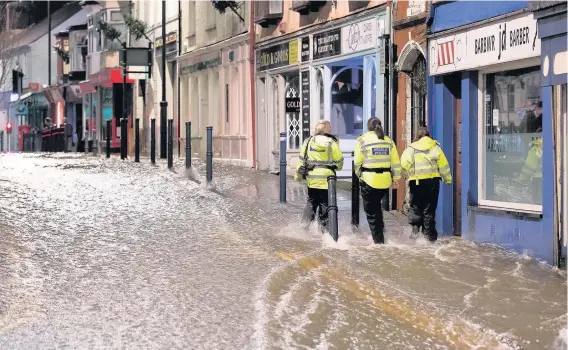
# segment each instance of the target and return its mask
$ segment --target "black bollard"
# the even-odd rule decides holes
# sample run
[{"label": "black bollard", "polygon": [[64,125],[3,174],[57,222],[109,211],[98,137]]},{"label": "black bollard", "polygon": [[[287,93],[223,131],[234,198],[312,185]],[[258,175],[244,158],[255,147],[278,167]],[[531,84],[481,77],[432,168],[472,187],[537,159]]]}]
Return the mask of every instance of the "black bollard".
[{"label": "black bollard", "polygon": [[140,150],[140,144],[139,125],[139,118],[136,118],[135,121],[135,162],[140,162],[139,156]]},{"label": "black bollard", "polygon": [[280,136],[280,202],[284,203],[287,201],[286,194],[286,169],[287,165],[286,156],[286,151],[287,147],[286,142],[286,133],[281,131]]},{"label": "black bollard", "polygon": [[355,168],[354,156],[354,152],[352,152],[353,161],[352,162],[352,179],[351,192],[352,196],[351,209],[351,224],[356,227],[360,226],[359,225],[360,203],[359,193],[360,195],[360,185],[359,178],[356,173]]},{"label": "black bollard", "polygon": [[53,152],[54,150],[54,139],[53,130],[53,126],[50,127],[49,136],[49,146],[48,148],[49,152]]},{"label": "black bollard", "polygon": [[171,169],[173,168],[173,119],[168,119],[168,147],[167,151],[168,151],[167,155],[168,159],[167,160],[168,164],[168,168]]},{"label": "black bollard", "polygon": [[212,180],[212,160],[213,156],[212,147],[212,131],[213,127],[212,126],[208,126],[207,128],[206,126],[207,136],[207,140],[206,159],[206,163],[207,167],[206,172],[206,178],[207,184],[210,184]]},{"label": "black bollard", "polygon": [[155,135],[156,127],[156,123],[154,118],[152,118],[151,121],[151,126],[150,145],[150,149],[151,163],[154,164],[155,164],[155,154],[156,156],[155,149],[156,144]]},{"label": "black bollard", "polygon": [[106,158],[110,158],[111,150],[111,134],[112,136],[111,130],[112,126],[112,122],[111,120],[107,120],[106,127]]},{"label": "black bollard", "polygon": [[126,143],[126,139],[125,135],[127,131],[126,128],[126,120],[127,119],[123,118],[120,120],[121,132],[121,143],[120,141],[121,147],[120,145],[121,151],[121,158],[122,160],[127,159],[127,152],[126,147],[127,147]]},{"label": "black bollard", "polygon": [[36,151],[35,147],[36,133],[35,129],[32,133],[32,152],[35,152]]},{"label": "black bollard", "polygon": [[191,122],[186,122],[185,125],[186,140],[185,151],[185,164],[187,170],[191,167]]},{"label": "black bollard", "polygon": [[329,232],[333,239],[337,242],[338,240],[338,212],[336,192],[336,182],[337,178],[333,174],[327,178],[328,182],[328,208]]}]

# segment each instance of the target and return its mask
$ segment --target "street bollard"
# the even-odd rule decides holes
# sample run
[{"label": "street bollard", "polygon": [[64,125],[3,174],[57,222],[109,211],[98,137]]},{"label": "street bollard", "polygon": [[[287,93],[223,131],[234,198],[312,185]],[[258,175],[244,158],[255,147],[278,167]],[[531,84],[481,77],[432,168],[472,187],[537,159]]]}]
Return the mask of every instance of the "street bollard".
[{"label": "street bollard", "polygon": [[187,170],[191,167],[191,122],[186,122],[185,125],[186,136],[185,157],[185,164]]},{"label": "street bollard", "polygon": [[212,131],[213,127],[212,126],[208,126],[207,128],[206,126],[207,135],[207,139],[206,160],[207,167],[206,172],[206,178],[207,184],[210,184],[212,180],[212,160],[213,156],[212,147]]},{"label": "street bollard", "polygon": [[337,176],[332,175],[327,178],[328,182],[328,209],[329,231],[331,236],[337,243],[338,239],[338,212],[336,192],[336,184]]},{"label": "street bollard", "polygon": [[111,150],[111,134],[112,122],[111,120],[107,120],[106,125],[106,158],[110,158]]},{"label": "street bollard", "polygon": [[140,162],[139,156],[140,150],[140,144],[139,125],[139,118],[136,118],[135,121],[135,162]]},{"label": "street bollard", "polygon": [[360,185],[359,178],[356,173],[355,169],[354,152],[352,152],[353,161],[352,162],[352,180],[351,191],[352,195],[351,210],[351,224],[356,227],[360,226],[359,225],[360,203],[359,193],[360,195]]},{"label": "street bollard", "polygon": [[126,138],[127,128],[127,122],[126,118],[122,118],[120,122],[121,124],[121,159],[127,159],[127,142]]},{"label": "street bollard", "polygon": [[168,151],[167,155],[168,159],[167,160],[168,164],[168,168],[171,169],[173,168],[173,119],[168,119],[168,145],[167,151]]},{"label": "street bollard", "polygon": [[155,136],[156,126],[156,122],[154,118],[152,118],[151,121],[151,126],[150,145],[150,149],[151,163],[154,164],[155,164],[155,154],[156,156],[155,149],[156,143]]},{"label": "street bollard", "polygon": [[287,201],[286,194],[286,169],[287,165],[286,156],[286,147],[287,149],[286,140],[286,133],[281,131],[280,136],[280,202],[284,203]]},{"label": "street bollard", "polygon": [[32,152],[35,152],[36,151],[35,147],[36,133],[35,129],[32,133]]}]

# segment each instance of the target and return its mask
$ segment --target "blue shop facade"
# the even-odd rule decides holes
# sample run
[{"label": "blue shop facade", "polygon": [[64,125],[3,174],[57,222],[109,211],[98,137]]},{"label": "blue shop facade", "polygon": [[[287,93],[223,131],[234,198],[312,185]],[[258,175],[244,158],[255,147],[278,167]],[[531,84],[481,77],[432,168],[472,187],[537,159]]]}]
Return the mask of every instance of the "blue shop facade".
[{"label": "blue shop facade", "polygon": [[552,264],[557,264],[563,250],[558,215],[559,174],[553,144],[556,136],[552,111],[552,95],[545,87],[541,64],[541,53],[545,48],[537,20],[527,1],[501,1],[489,2],[457,1],[433,6],[430,11],[428,45],[428,127],[433,137],[440,141],[452,169],[454,180],[452,186],[442,186],[437,213],[437,228],[439,233],[447,235],[455,234],[476,242],[493,243],[521,253],[525,253]]}]

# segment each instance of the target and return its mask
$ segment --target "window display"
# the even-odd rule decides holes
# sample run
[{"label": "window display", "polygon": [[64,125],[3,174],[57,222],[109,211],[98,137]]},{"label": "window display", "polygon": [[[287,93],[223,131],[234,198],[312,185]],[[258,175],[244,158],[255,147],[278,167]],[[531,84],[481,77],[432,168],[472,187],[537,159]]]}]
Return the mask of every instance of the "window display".
[{"label": "window display", "polygon": [[485,88],[483,100],[483,116],[482,133],[484,147],[481,168],[483,172],[481,200],[540,206],[542,202],[542,108],[539,67],[532,67],[516,70],[508,71],[485,75]]}]

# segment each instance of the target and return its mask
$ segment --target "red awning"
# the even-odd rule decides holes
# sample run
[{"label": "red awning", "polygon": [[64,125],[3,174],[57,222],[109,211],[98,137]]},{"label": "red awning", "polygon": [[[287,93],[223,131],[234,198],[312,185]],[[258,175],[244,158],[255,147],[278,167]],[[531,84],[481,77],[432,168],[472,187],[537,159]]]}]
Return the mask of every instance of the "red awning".
[{"label": "red awning", "polygon": [[96,90],[94,86],[90,81],[91,80],[87,80],[79,82],[80,91],[81,95],[83,95],[96,92]]},{"label": "red awning", "polygon": [[[107,69],[103,70],[91,75],[89,80],[91,81],[94,86],[99,86],[109,88],[114,84],[121,84],[123,81],[122,76],[122,72],[120,68],[114,68],[112,69]],[[136,81],[127,77],[126,83],[133,83]]]}]

